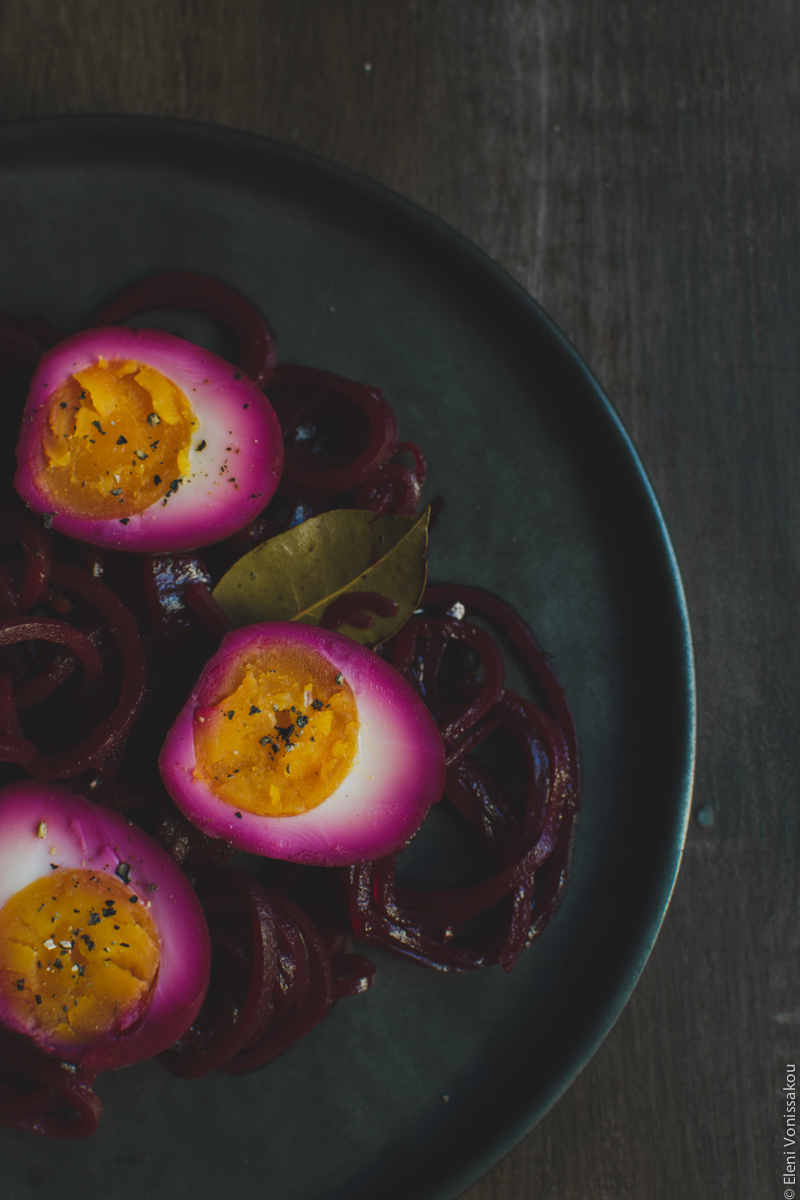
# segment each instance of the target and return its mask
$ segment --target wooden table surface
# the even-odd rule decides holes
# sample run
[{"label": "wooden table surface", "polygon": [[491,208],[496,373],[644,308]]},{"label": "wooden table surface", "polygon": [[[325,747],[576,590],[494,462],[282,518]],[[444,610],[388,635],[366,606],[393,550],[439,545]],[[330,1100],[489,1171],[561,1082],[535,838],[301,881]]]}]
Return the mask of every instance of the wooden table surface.
[{"label": "wooden table surface", "polygon": [[693,628],[699,687],[698,769],[688,842],[673,901],[651,959],[622,1017],[575,1084],[523,1143],[468,1193],[469,1200],[668,1200],[714,1196],[757,1200],[783,1196],[783,1093],[786,1065],[800,1053],[798,974],[797,664],[800,216],[800,9],[786,0],[676,0],[671,5],[581,0],[230,0],[0,0],[0,120],[69,113],[133,113],[188,118],[268,135],[342,163],[404,194],[450,223],[490,254],[540,301],[594,369],[631,432],[662,503],[684,577]]}]

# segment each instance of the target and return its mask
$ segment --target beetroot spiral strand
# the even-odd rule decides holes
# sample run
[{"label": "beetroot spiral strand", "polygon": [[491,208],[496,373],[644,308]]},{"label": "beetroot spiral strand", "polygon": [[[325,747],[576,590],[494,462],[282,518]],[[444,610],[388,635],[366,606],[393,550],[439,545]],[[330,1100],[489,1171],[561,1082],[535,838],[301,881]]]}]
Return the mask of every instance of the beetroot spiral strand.
[{"label": "beetroot spiral strand", "polygon": [[90,325],[96,327],[117,324],[148,309],[166,307],[198,311],[217,319],[234,333],[239,343],[238,367],[261,387],[270,378],[276,359],[275,345],[271,329],[260,311],[248,300],[233,288],[212,276],[192,271],[171,271],[149,276],[127,287],[95,316]]},{"label": "beetroot spiral strand", "polygon": [[174,1047],[159,1056],[159,1061],[168,1071],[183,1078],[198,1078],[226,1064],[246,1046],[258,1039],[270,1022],[272,1014],[272,997],[277,975],[277,938],[272,905],[265,890],[248,871],[227,866],[200,877],[199,889],[210,930],[214,968],[211,989],[201,1012],[193,1025]]},{"label": "beetroot spiral strand", "polygon": [[279,945],[293,954],[293,968],[290,985],[285,994],[281,1019],[272,1023],[263,1034],[222,1067],[227,1073],[238,1074],[249,1072],[269,1063],[293,1045],[325,1017],[332,1001],[332,976],[330,959],[318,931],[304,911],[281,893],[273,891],[269,894],[275,917]]},{"label": "beetroot spiral strand", "polygon": [[90,769],[98,770],[105,779],[113,778],[118,768],[127,738],[145,701],[146,664],[142,645],[135,622],[127,608],[106,585],[77,568],[66,564],[58,564],[53,567],[51,578],[54,583],[73,592],[96,608],[105,619],[122,661],[121,682],[118,700],[110,715],[102,720],[82,742],[69,750],[54,754],[39,754],[29,768],[34,778],[54,780],[74,777]]},{"label": "beetroot spiral strand", "polygon": [[0,511],[0,543],[7,543],[15,539],[20,542],[23,550],[25,565],[24,575],[15,606],[20,613],[25,613],[44,596],[45,591],[50,572],[51,560],[50,541],[45,531],[29,516],[17,510],[5,508]]},{"label": "beetroot spiral strand", "polygon": [[455,604],[463,604],[467,613],[474,612],[482,614],[491,619],[509,636],[543,690],[553,716],[562,728],[568,743],[577,786],[580,782],[580,765],[574,719],[565,693],[545,653],[525,621],[508,602],[489,590],[472,585],[452,585],[440,584],[427,588],[423,600],[425,606],[448,610]]},{"label": "beetroot spiral strand", "polygon": [[95,1132],[102,1109],[101,1101],[92,1088],[96,1075],[84,1068],[65,1063],[38,1050],[34,1045],[0,1029],[0,1124],[54,1138],[73,1140],[87,1138]]},{"label": "beetroot spiral strand", "polygon": [[[396,854],[378,862],[360,864],[345,871],[355,936],[439,970],[466,970],[497,963],[510,971],[527,943],[541,932],[558,904],[567,873],[578,798],[578,780],[575,729],[563,691],[528,628],[506,603],[484,590],[441,585],[427,589],[422,608],[387,648],[387,655],[424,697],[438,718],[449,764],[444,792],[484,846],[485,867],[477,880],[446,888],[406,888],[396,885]],[[502,654],[488,632],[464,619],[470,608],[490,617],[508,631],[546,693],[553,717],[525,698],[503,688]],[[521,809],[511,802],[509,788],[474,753],[482,743],[502,729],[515,740],[525,764],[525,786]],[[472,670],[445,686],[441,678],[448,643],[461,642],[477,653],[481,678]]]},{"label": "beetroot spiral strand", "polygon": [[209,924],[213,954],[212,986],[197,1020],[175,1046],[158,1057],[162,1067],[184,1078],[198,1078],[215,1069],[239,1075],[262,1067],[288,1049],[326,1015],[333,1000],[360,993],[372,985],[375,967],[363,956],[346,952],[343,937],[325,938],[308,913],[276,887],[265,888],[247,871],[231,866],[200,871],[198,889]]},{"label": "beetroot spiral strand", "polygon": [[368,479],[392,454],[397,438],[397,427],[393,410],[379,390],[321,370],[282,363],[275,369],[266,390],[279,418],[284,433],[285,459],[279,494],[310,499],[329,498],[351,492]]}]

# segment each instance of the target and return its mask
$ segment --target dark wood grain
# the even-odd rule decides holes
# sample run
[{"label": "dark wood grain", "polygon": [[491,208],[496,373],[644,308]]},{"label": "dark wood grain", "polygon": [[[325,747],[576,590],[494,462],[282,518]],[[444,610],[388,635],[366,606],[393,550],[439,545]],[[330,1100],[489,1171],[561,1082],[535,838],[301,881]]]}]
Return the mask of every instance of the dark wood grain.
[{"label": "dark wood grain", "polygon": [[785,1065],[800,1053],[798,974],[798,463],[800,459],[800,188],[800,10],[788,0],[677,0],[672,5],[590,0],[244,0],[223,6],[215,0],[0,0],[0,119],[64,113],[123,112],[187,117],[267,134],[339,161],[402,192],[454,225],[493,256],[539,299],[594,368],[634,437],[661,499],[684,574],[695,638],[700,704],[696,813],[673,903],[649,965],[617,1026],[577,1082],[515,1152],[469,1192],[469,1200],[664,1200],[716,1196],[760,1200],[782,1195],[781,1090]]}]

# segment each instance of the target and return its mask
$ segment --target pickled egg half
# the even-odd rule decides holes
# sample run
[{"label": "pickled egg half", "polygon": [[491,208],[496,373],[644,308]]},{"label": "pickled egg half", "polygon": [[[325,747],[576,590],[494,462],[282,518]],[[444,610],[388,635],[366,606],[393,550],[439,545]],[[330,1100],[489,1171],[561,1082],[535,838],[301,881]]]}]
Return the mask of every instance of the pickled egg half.
[{"label": "pickled egg half", "polygon": [[210,836],[228,840],[238,849],[274,858],[325,866],[337,866],[385,856],[403,845],[418,828],[431,805],[441,797],[444,779],[444,754],[440,735],[431,714],[409,684],[374,652],[341,635],[305,623],[277,622],[250,626],[228,634],[203,673],[166,740],[160,759],[161,775],[173,799],[191,821]]},{"label": "pickled egg half", "polygon": [[248,524],[274,495],[283,465],[283,439],[275,412],[260,389],[238,369],[203,348],[163,331],[115,327],[91,329],[64,340],[42,356],[31,384],[18,443],[15,487],[26,504],[57,530],[95,545],[145,552],[167,552],[194,548],[222,539]]},{"label": "pickled egg half", "polygon": [[162,1052],[184,1033],[197,1015],[209,984],[210,950],[207,926],[200,904],[177,864],[154,840],[120,816],[56,784],[27,781],[0,788],[0,1022],[68,1063],[80,1063],[95,1071],[130,1065]]}]

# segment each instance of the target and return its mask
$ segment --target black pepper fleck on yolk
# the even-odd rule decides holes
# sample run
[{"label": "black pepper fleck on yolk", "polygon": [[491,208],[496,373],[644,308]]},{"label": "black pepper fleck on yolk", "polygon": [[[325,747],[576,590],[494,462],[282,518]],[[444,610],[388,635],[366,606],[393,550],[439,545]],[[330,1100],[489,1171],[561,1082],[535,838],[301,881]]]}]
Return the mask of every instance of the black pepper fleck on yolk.
[{"label": "black pepper fleck on yolk", "polygon": [[239,810],[270,816],[294,815],[315,808],[332,794],[349,773],[357,750],[359,723],[355,697],[347,681],[321,654],[288,644],[240,664],[233,679],[229,679],[215,704],[196,709],[193,730],[197,763],[195,774],[222,800]]},{"label": "black pepper fleck on yolk", "polygon": [[37,880],[14,894],[0,910],[0,1009],[13,1025],[28,1032],[42,1031],[47,1043],[57,1048],[86,1044],[108,1034],[118,1034],[135,1023],[147,1010],[160,963],[160,943],[154,922],[145,904],[130,902],[137,896],[113,875],[82,869],[62,870]]},{"label": "black pepper fleck on yolk", "polygon": [[[191,405],[180,389],[157,369],[134,361],[100,359],[96,364],[76,372],[53,392],[42,438],[45,470],[39,481],[54,509],[96,519],[127,519],[175,491],[178,482],[189,475],[191,443],[199,424]],[[158,439],[153,438],[153,429],[158,428]]]}]

